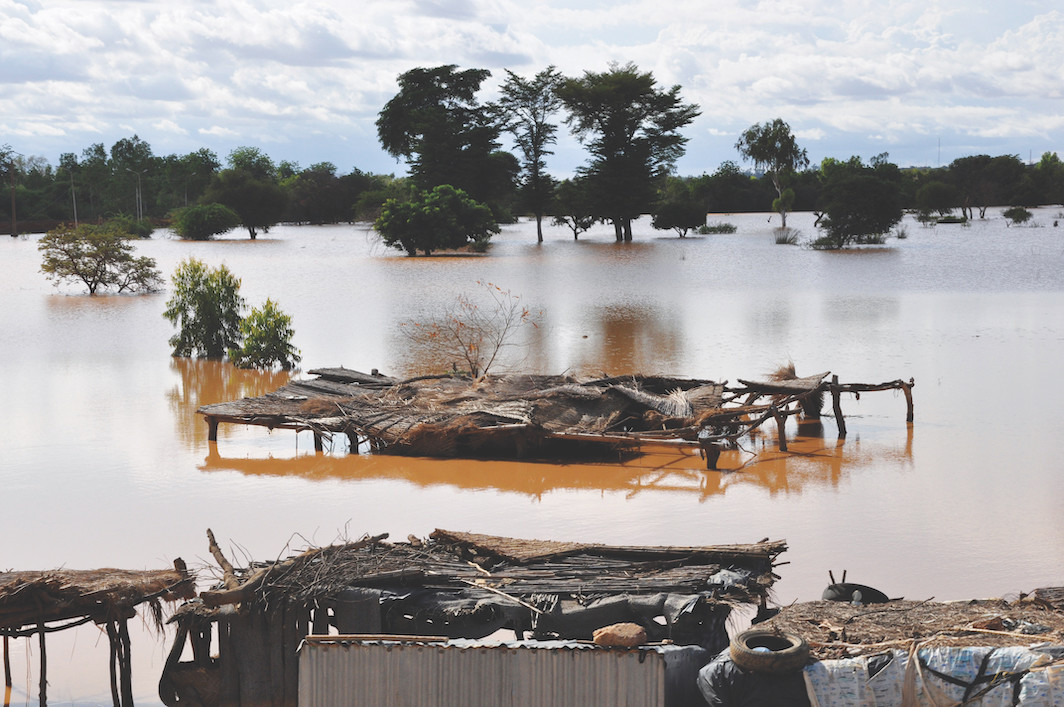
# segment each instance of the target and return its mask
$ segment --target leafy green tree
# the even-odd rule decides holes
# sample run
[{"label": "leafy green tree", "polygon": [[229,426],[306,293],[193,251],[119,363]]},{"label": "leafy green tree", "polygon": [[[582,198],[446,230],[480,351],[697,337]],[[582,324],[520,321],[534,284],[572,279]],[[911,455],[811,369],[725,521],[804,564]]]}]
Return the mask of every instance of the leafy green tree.
[{"label": "leafy green tree", "polygon": [[171,225],[176,234],[183,239],[196,240],[209,240],[214,236],[224,233],[241,225],[240,216],[230,208],[222,204],[211,203],[181,208],[175,212]]},{"label": "leafy green tree", "polygon": [[683,152],[687,139],[678,132],[701,112],[696,105],[681,102],[679,85],[666,90],[659,89],[651,72],[640,72],[633,63],[622,65],[613,64],[606,73],[586,72],[581,78],[566,78],[557,89],[557,94],[569,113],[566,121],[575,135],[585,144],[591,155],[590,163],[581,171],[587,178],[597,216],[613,223],[617,241],[630,241],[632,237],[631,221],[649,210],[655,196],[655,180],[666,174]]},{"label": "leafy green tree", "polygon": [[144,256],[136,257],[129,236],[112,223],[99,226],[82,224],[76,227],[65,225],[49,232],[37,243],[43,257],[41,271],[58,285],[64,281],[80,281],[87,287],[90,295],[96,295],[98,290],[112,288],[120,292],[154,292],[162,282],[154,259]]},{"label": "leafy green tree", "polygon": [[763,169],[770,178],[777,194],[772,207],[781,217],[781,228],[786,228],[786,215],[793,205],[795,193],[787,191],[787,181],[794,173],[807,167],[809,162],[806,150],[798,147],[797,142],[788,124],[778,117],[769,123],[751,125],[740,137],[735,146],[744,159],[752,161],[757,169]]},{"label": "leafy green tree", "polygon": [[586,180],[583,176],[578,178],[564,180],[556,186],[551,206],[552,224],[559,226],[565,225],[572,231],[574,240],[578,240],[579,234],[588,230],[595,222],[594,210]]},{"label": "leafy green tree", "polygon": [[230,168],[218,173],[202,198],[203,203],[219,203],[228,207],[238,214],[242,226],[247,229],[250,238],[254,241],[259,230],[266,232],[283,218],[287,208],[287,194],[281,186],[270,179],[260,179],[255,176],[256,172],[238,168]]},{"label": "leafy green tree", "polygon": [[486,244],[499,230],[489,207],[473,200],[464,192],[449,185],[441,185],[428,192],[421,193],[408,202],[390,199],[385,203],[374,226],[387,246],[405,250],[412,257],[419,249],[427,256],[434,250],[459,248],[471,243],[475,246]]},{"label": "leafy green tree", "polygon": [[497,152],[501,127],[493,107],[480,105],[476,97],[481,84],[490,74],[488,70],[474,69],[459,71],[454,64],[430,68],[415,68],[398,76],[399,91],[380,111],[376,124],[381,145],[393,157],[407,159],[415,186],[424,191],[447,183],[499,211],[498,206],[513,189],[515,158]]},{"label": "leafy green tree", "polygon": [[549,66],[531,79],[523,79],[507,69],[507,79],[501,88],[502,96],[499,103],[505,129],[511,133],[523,156],[523,188],[525,201],[536,218],[538,242],[543,242],[542,220],[552,196],[553,180],[546,171],[545,156],[554,153],[548,148],[556,142],[557,126],[549,121],[562,105],[556,91],[563,78],[554,66]]},{"label": "leafy green tree", "polygon": [[277,181],[277,170],[271,158],[256,147],[242,146],[232,150],[226,158],[230,169],[242,171],[247,174],[255,180],[273,182]]},{"label": "leafy green tree", "polygon": [[680,238],[684,238],[691,229],[695,229],[706,224],[706,213],[702,205],[695,197],[690,186],[685,180],[675,177],[666,177],[664,188],[652,211],[652,227],[661,230],[673,229]]},{"label": "leafy green tree", "polygon": [[960,191],[952,185],[942,181],[935,180],[926,183],[916,192],[916,199],[917,207],[921,212],[936,213],[940,216],[945,216],[961,204],[962,198]]},{"label": "leafy green tree", "polygon": [[897,166],[886,161],[884,154],[874,160],[872,166],[867,166],[856,156],[845,162],[827,158],[821,164],[821,173],[824,183],[822,194],[822,210],[824,215],[819,224],[826,234],[813,245],[824,248],[841,248],[853,243],[880,242],[902,218],[904,213],[901,202],[900,191],[901,174]]},{"label": "leafy green tree", "polygon": [[241,320],[239,327],[243,338],[243,343],[241,347],[230,350],[229,355],[231,361],[240,368],[271,368],[275,363],[280,365],[282,369],[289,370],[295,367],[301,359],[299,351],[290,343],[294,334],[291,317],[283,312],[269,297],[261,308],[253,308],[246,318]]},{"label": "leafy green tree", "polygon": [[166,304],[164,317],[179,330],[169,341],[175,357],[190,357],[223,358],[229,349],[239,349],[242,336],[240,328],[241,314],[246,302],[239,293],[240,281],[223,265],[212,269],[198,259],[190,258],[180,263],[172,276],[172,295]]}]

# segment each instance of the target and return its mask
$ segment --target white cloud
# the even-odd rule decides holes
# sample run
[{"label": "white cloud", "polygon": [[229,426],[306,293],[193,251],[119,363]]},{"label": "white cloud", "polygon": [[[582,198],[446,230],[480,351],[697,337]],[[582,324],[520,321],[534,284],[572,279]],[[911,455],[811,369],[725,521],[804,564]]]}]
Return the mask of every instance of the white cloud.
[{"label": "white cloud", "polygon": [[931,135],[958,135],[973,147],[983,138],[997,150],[1013,153],[1054,149],[1064,134],[1058,103],[1064,91],[1064,14],[1046,0],[975,7],[960,0],[917,1],[817,0],[629,0],[619,3],[591,0],[366,0],[358,5],[320,0],[224,0],[165,4],[159,0],[50,0],[45,4],[0,0],[0,82],[6,97],[5,119],[25,153],[79,152],[91,141],[119,139],[127,129],[181,152],[199,149],[198,137],[223,154],[234,144],[267,143],[292,151],[283,157],[308,163],[327,158],[329,146],[344,145],[355,167],[393,171],[395,163],[381,153],[374,140],[376,111],[394,94],[396,75],[413,67],[450,63],[494,71],[484,90],[493,91],[506,67],[528,76],[551,62],[570,75],[629,61],[653,72],[662,85],[681,84],[683,99],[701,104],[703,114],[689,132],[689,149],[710,172],[722,159],[735,159],[734,135],[750,124],[782,116],[811,148],[872,155],[886,144],[913,145]]}]

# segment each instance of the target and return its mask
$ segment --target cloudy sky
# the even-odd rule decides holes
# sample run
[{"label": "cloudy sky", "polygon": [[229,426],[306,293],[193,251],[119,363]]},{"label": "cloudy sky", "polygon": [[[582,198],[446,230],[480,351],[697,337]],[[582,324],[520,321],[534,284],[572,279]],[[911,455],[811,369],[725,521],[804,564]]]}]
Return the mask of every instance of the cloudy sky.
[{"label": "cloudy sky", "polygon": [[[687,129],[688,153],[677,166],[680,174],[712,173],[723,160],[738,160],[733,144],[744,127],[780,117],[788,122],[815,163],[824,157],[872,156],[885,151],[900,165],[938,165],[969,154],[1014,154],[1025,160],[1064,147],[1064,14],[1058,0],[679,0],[335,0],[0,0],[0,141],[27,155],[42,155],[55,165],[60,154],[138,134],[160,155],[211,148],[223,159],[235,146],[256,145],[277,160],[334,162],[342,171],[402,172],[404,167],[380,150],[373,125],[377,112],[396,91],[396,75],[413,67],[450,64],[493,71],[482,96],[491,100],[505,68],[529,76],[553,63],[566,75],[606,70],[611,62],[633,62],[666,85],[680,84],[685,100],[700,104],[703,114]],[[586,155],[566,136],[549,167],[558,175],[570,174]]]}]

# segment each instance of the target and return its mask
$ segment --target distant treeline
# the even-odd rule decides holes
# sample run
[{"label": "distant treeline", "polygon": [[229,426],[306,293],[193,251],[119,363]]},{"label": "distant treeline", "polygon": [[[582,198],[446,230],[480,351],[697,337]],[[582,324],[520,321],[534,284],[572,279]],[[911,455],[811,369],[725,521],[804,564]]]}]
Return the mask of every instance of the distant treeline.
[{"label": "distant treeline", "polygon": [[[356,169],[342,175],[333,163],[322,162],[303,167],[288,161],[275,162],[256,147],[237,148],[228,156],[225,168],[215,153],[205,148],[185,155],[156,156],[148,143],[135,135],[118,141],[108,149],[97,142],[78,154],[61,154],[58,166],[39,156],[23,156],[8,148],[0,150],[0,168],[6,197],[0,200],[0,229],[7,231],[13,198],[18,222],[93,221],[119,215],[164,220],[176,209],[202,201],[226,171],[239,172],[275,186],[272,208],[281,209],[280,222],[320,224],[374,219],[385,198],[402,195],[411,189],[410,178],[366,173]],[[1035,164],[1026,164],[1015,155],[963,157],[941,168],[902,168],[901,199],[906,209],[930,211],[966,210],[970,217],[980,217],[988,206],[1032,206],[1064,203],[1064,165],[1055,153],[1047,153]],[[769,178],[743,170],[737,162],[726,161],[710,174],[666,177],[658,187],[661,194],[682,186],[704,212],[767,212],[777,194]],[[818,211],[823,187],[820,164],[792,175],[789,187],[794,191],[793,211]],[[523,214],[522,191],[515,180],[508,192],[497,196],[511,214]]]}]

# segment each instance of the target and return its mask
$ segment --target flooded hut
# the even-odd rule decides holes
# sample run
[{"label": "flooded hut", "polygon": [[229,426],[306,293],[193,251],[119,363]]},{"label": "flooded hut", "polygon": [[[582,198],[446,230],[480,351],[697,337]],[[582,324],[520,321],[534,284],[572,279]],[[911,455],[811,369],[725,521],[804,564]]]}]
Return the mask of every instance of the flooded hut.
[{"label": "flooded hut", "polygon": [[352,453],[363,447],[372,451],[434,457],[522,458],[534,457],[569,458],[583,454],[614,454],[632,452],[649,443],[697,449],[712,470],[722,450],[771,420],[777,424],[780,449],[787,450],[784,428],[788,416],[819,418],[825,396],[830,394],[840,437],[847,435],[840,401],[843,394],[900,388],[908,402],[907,421],[913,420],[911,389],[915,382],[898,380],[880,384],[841,384],[829,373],[797,378],[792,367],[763,381],[740,380],[736,385],[701,379],[635,375],[584,380],[572,376],[520,375],[488,376],[475,379],[460,375],[430,376],[399,380],[374,372],[367,374],[342,368],[328,368],[309,371],[316,378],[294,381],[267,395],[202,406],[198,411],[208,422],[210,440],[216,442],[219,423],[254,425],[313,432],[316,451],[335,435],[346,435]]},{"label": "flooded hut", "polygon": [[10,638],[38,636],[39,645],[39,703],[46,705],[48,679],[46,635],[92,622],[105,628],[110,648],[110,672],[112,699],[115,707],[133,706],[128,620],[136,616],[138,607],[145,605],[158,626],[162,626],[162,603],[195,597],[194,579],[187,573],[184,562],[178,559],[173,570],[124,570],[118,569],[26,571],[0,572],[0,634],[4,639],[4,659],[6,686],[10,691],[12,681],[8,651]]},{"label": "flooded hut", "polygon": [[[235,569],[208,536],[224,581],[176,611],[177,634],[160,682],[160,697],[166,705],[226,706],[296,705],[298,688],[299,647],[308,635],[404,640],[479,639],[500,635],[533,641],[592,640],[596,629],[625,621],[640,625],[648,641],[699,646],[714,652],[729,644],[725,622],[735,604],[765,605],[774,579],[775,559],[787,549],[784,541],[693,547],[618,546],[519,539],[437,530],[428,538],[389,543],[384,535],[307,551],[285,560]],[[189,647],[192,660],[181,660]]]}]

